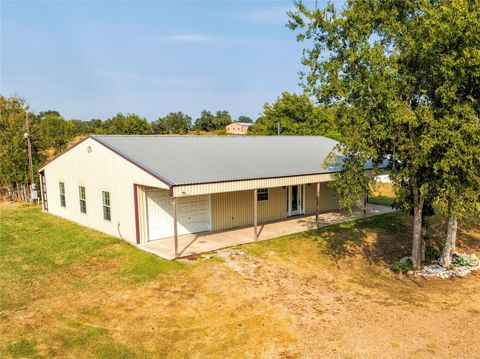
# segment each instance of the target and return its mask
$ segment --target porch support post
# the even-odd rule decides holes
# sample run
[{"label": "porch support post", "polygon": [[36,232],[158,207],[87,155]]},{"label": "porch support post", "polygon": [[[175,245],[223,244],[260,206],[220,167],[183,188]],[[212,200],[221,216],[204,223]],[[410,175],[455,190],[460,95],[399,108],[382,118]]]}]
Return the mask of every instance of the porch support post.
[{"label": "porch support post", "polygon": [[176,197],[174,197],[172,198],[173,202],[173,218],[174,240],[175,254],[175,258],[177,258],[179,254],[178,247],[178,237],[177,218],[177,201]]},{"label": "porch support post", "polygon": [[319,219],[320,201],[320,184],[318,181],[316,184],[316,226],[318,230],[319,228]]},{"label": "porch support post", "polygon": [[257,194],[257,189],[254,189],[254,200],[253,205],[254,203],[253,209],[253,213],[254,219],[253,217],[254,223],[254,228],[255,240],[259,239],[258,238],[257,218],[258,211]]}]

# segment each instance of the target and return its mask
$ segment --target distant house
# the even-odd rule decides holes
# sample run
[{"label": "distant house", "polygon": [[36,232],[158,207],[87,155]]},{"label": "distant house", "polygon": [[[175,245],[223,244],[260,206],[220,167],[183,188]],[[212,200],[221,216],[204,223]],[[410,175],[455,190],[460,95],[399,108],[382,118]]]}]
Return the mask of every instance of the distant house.
[{"label": "distant house", "polygon": [[182,136],[92,135],[46,164],[39,171],[41,180],[42,202],[45,211],[136,244],[160,240],[198,232],[223,230],[237,227],[252,226],[252,236],[257,234],[257,224],[284,219],[292,216],[312,214],[339,209],[338,199],[329,185],[334,180],[337,169],[323,166],[324,160],[336,145],[336,141],[320,136]]},{"label": "distant house", "polygon": [[242,135],[246,134],[249,128],[249,127],[253,125],[253,123],[239,122],[235,122],[226,126],[226,132],[229,134],[235,134]]}]

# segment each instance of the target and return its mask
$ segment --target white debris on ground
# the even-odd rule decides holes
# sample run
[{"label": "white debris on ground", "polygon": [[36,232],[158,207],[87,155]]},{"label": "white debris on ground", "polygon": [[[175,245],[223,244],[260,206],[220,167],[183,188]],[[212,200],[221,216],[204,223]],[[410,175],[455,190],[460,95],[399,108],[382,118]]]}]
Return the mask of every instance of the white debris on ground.
[{"label": "white debris on ground", "polygon": [[[438,264],[433,264],[425,266],[423,269],[414,272],[413,274],[424,277],[436,277],[444,279],[448,279],[454,277],[463,277],[472,272],[480,269],[480,261],[475,254],[470,255],[464,254],[454,254],[454,258],[452,262],[452,266],[449,268],[445,268]],[[461,265],[455,265],[455,257],[464,259],[469,264]]]},{"label": "white debris on ground", "polygon": [[230,248],[215,251],[215,257],[222,258],[227,266],[237,272],[241,275],[248,275],[257,268],[261,266],[259,262],[253,257],[249,255],[246,251]]}]

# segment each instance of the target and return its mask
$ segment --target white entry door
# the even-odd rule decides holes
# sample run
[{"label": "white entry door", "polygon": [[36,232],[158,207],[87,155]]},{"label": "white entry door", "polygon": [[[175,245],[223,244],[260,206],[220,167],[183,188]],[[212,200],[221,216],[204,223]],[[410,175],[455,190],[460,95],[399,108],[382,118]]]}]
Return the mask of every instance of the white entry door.
[{"label": "white entry door", "polygon": [[[149,241],[153,240],[170,237],[174,236],[173,223],[173,207],[172,200],[168,195],[167,190],[152,190],[146,192],[147,200],[147,214]],[[178,234],[181,235],[211,230],[210,215],[210,195],[177,198],[177,222]]]},{"label": "white entry door", "polygon": [[288,216],[292,216],[304,214],[304,185],[297,185],[295,186],[290,186],[288,190]]}]

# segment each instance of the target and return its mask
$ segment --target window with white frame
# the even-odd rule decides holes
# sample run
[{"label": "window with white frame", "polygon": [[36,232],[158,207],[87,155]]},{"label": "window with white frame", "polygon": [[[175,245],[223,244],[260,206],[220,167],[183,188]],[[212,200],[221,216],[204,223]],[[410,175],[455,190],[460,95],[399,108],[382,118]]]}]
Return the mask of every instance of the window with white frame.
[{"label": "window with white frame", "polygon": [[262,189],[258,189],[257,192],[257,201],[267,201],[268,199],[268,188],[264,188]]},{"label": "window with white frame", "polygon": [[79,186],[79,196],[80,212],[82,213],[86,213],[86,200],[85,187],[81,186]]},{"label": "window with white frame", "polygon": [[66,207],[65,189],[65,187],[64,182],[59,182],[59,187],[60,199],[60,203],[62,207]]},{"label": "window with white frame", "polygon": [[105,191],[102,191],[102,196],[103,210],[103,214],[104,220],[106,220],[111,221],[111,215],[110,200],[110,196],[109,192]]}]

